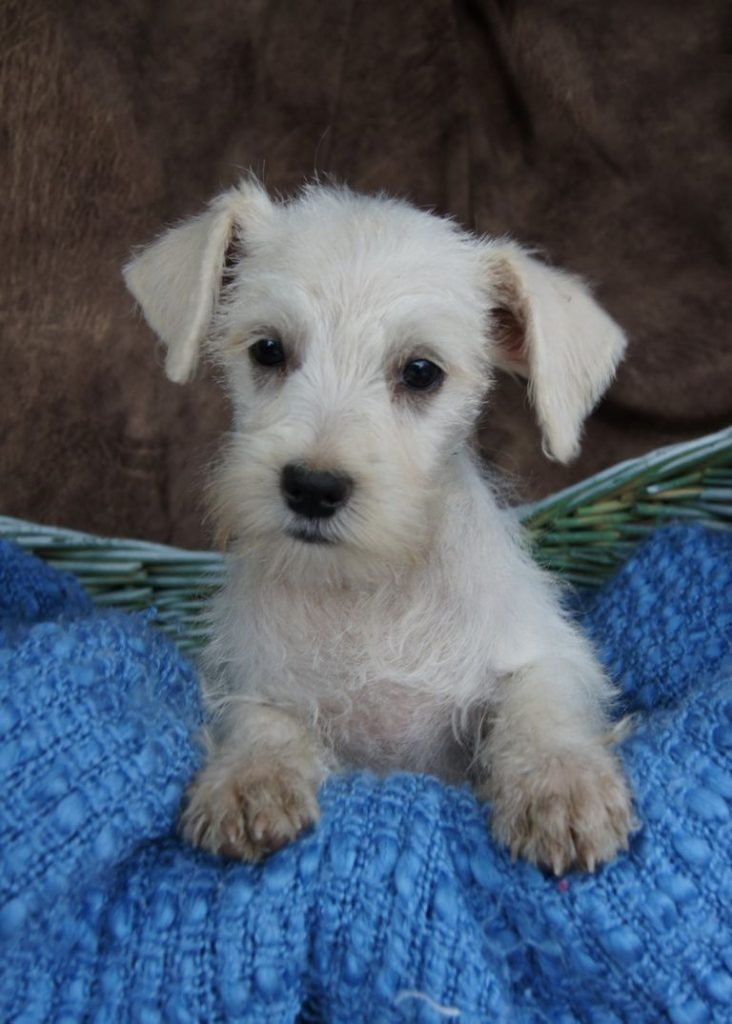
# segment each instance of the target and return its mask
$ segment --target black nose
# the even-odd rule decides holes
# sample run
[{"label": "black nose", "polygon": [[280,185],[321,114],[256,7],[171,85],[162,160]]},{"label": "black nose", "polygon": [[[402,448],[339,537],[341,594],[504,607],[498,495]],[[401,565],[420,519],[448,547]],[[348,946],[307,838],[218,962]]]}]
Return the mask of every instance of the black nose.
[{"label": "black nose", "polygon": [[288,507],[295,513],[310,518],[326,518],[331,516],[346,503],[353,489],[353,481],[348,474],[308,469],[305,465],[287,464],[281,472],[281,489]]}]

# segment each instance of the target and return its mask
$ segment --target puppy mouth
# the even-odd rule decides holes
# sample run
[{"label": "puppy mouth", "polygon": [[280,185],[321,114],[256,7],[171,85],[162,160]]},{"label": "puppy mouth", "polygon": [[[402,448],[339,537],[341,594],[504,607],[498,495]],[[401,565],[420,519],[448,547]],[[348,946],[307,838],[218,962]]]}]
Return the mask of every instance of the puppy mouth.
[{"label": "puppy mouth", "polygon": [[335,542],[333,538],[327,536],[316,526],[307,527],[301,526],[294,526],[286,530],[287,535],[293,539],[309,544],[331,545]]}]

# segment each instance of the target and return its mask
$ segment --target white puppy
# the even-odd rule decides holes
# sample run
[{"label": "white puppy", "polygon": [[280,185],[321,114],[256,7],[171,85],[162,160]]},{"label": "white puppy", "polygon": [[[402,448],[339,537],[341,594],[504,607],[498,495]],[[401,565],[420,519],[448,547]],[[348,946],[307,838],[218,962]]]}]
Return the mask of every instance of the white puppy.
[{"label": "white puppy", "polygon": [[530,560],[512,514],[501,508],[472,448],[473,429],[498,366],[526,375],[548,454],[563,462],[576,454],[583,420],[609,382],[626,346],[623,334],[577,278],[548,267],[508,240],[485,240],[400,201],[314,185],[289,202],[273,202],[257,182],[248,179],[215,200],[204,213],[170,230],[129,262],[125,280],[167,349],[166,372],[176,382],[190,378],[203,347],[222,369],[234,409],[234,431],[212,486],[215,510],[232,551],[230,579],[212,609],[213,639],[204,658],[204,690],[212,715],[208,761],[189,791],[182,827],[192,841],[212,851],[253,860],[287,842],[318,818],[316,791],[326,775],[342,766],[432,772],[447,780],[471,779],[479,795],[491,799],[493,832],[512,852],[559,872],[573,866],[591,869],[626,845],[630,821],[630,794],[610,744],[607,705],[612,690],[588,642],[563,612],[556,584]]}]

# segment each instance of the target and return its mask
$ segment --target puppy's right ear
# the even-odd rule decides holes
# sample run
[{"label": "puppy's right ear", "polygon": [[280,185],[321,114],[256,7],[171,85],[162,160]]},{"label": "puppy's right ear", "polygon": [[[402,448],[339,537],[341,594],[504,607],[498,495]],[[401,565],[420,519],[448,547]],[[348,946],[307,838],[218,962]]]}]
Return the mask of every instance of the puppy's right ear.
[{"label": "puppy's right ear", "polygon": [[227,249],[246,233],[247,226],[256,220],[263,220],[272,210],[272,204],[264,189],[257,182],[247,179],[213,200],[205,212],[172,228],[134,257],[123,269],[126,284],[141,307],[148,323],[167,348],[165,367],[167,375],[173,382],[182,383],[189,379],[196,369],[201,345],[208,333],[221,287]]}]

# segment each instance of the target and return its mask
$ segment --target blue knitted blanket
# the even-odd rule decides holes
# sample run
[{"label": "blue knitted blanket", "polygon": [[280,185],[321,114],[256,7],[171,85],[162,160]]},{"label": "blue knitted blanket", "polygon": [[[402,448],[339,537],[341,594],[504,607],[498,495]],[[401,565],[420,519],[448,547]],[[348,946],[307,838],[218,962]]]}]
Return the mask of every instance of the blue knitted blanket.
[{"label": "blue knitted blanket", "polygon": [[732,866],[730,835],[732,800],[732,536],[675,526],[656,535],[580,613],[638,721],[622,752],[643,824],[626,855],[592,875],[552,879],[494,847],[485,824],[487,811],[466,788],[447,788],[431,778],[404,774],[380,780],[361,773],[332,779],[322,790],[322,820],[317,829],[257,867],[225,862],[184,846],[174,832],[182,789],[201,759],[194,739],[200,716],[194,670],[144,618],[95,611],[75,583],[7,544],[0,544],[0,1020],[7,1022],[132,1022],[136,1024],[312,1021],[335,1022],[552,1022],[699,1024],[732,1020]]}]

